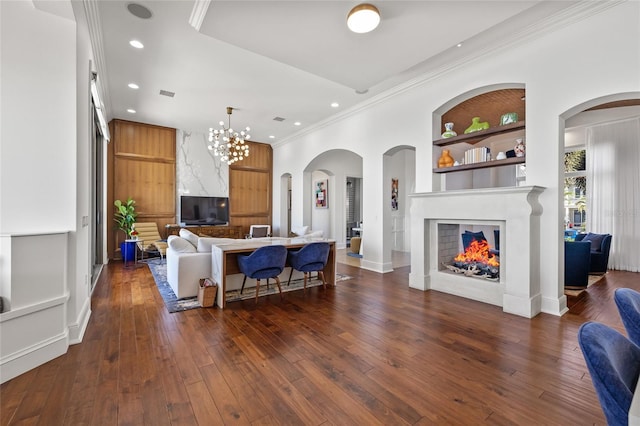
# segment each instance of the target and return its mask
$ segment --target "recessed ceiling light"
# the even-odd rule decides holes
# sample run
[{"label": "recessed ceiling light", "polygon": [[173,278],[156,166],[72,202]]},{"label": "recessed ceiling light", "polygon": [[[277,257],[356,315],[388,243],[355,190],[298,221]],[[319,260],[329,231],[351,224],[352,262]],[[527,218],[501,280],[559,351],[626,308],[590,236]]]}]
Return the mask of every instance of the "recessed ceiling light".
[{"label": "recessed ceiling light", "polygon": [[133,47],[139,49],[140,49],[144,48],[144,44],[137,40],[130,40],[129,44]]},{"label": "recessed ceiling light", "polygon": [[301,124],[301,122],[297,121],[295,122],[294,123],[295,126],[300,126]]},{"label": "recessed ceiling light", "polygon": [[136,110],[130,108],[126,110],[128,111],[126,112],[133,114],[137,113],[136,112]]},{"label": "recessed ceiling light", "polygon": [[134,89],[139,89],[139,86],[135,83],[129,83],[128,86],[129,88]]},{"label": "recessed ceiling light", "polygon": [[339,106],[339,103],[335,102],[333,102],[332,104],[331,102],[331,107],[336,108],[340,107]]},{"label": "recessed ceiling light", "polygon": [[461,43],[459,43],[455,46],[458,47],[462,47],[463,44]]},{"label": "recessed ceiling light", "polygon": [[274,135],[270,135],[268,136],[270,139],[274,139],[276,137]]}]

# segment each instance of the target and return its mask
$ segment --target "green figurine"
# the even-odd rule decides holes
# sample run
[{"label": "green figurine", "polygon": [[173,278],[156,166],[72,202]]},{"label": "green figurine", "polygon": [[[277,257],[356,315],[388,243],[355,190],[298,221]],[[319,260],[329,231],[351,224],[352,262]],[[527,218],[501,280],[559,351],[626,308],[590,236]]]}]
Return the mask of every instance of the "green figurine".
[{"label": "green figurine", "polygon": [[472,119],[472,123],[464,132],[464,134],[466,134],[478,131],[483,130],[489,129],[489,123],[485,121],[486,122],[479,122],[480,118],[478,117],[473,117]]}]

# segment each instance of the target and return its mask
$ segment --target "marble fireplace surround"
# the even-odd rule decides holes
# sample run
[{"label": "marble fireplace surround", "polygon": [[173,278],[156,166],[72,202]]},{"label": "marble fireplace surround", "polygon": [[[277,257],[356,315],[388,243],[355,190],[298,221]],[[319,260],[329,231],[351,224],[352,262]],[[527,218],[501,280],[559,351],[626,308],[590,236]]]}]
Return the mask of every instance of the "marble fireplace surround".
[{"label": "marble fireplace surround", "polygon": [[[540,249],[539,234],[539,220],[542,208],[537,199],[544,189],[537,186],[461,190],[411,194],[411,225],[414,232],[412,238],[410,287],[423,290],[436,290],[503,307],[504,312],[531,318],[541,312],[541,299],[539,279],[539,253]],[[500,253],[501,269],[499,282],[484,281],[455,274],[440,269],[438,263],[438,223],[482,224],[499,226],[501,232]]]}]

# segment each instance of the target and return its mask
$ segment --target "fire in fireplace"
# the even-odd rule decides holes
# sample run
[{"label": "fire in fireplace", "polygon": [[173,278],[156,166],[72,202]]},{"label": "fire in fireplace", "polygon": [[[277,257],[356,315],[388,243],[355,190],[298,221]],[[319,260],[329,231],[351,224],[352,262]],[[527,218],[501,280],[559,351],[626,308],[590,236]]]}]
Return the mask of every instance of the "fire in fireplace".
[{"label": "fire in fireplace", "polygon": [[477,240],[473,239],[468,246],[465,251],[455,256],[451,264],[445,264],[446,268],[454,272],[468,276],[495,281],[499,281],[500,264],[497,256],[493,253],[491,248],[486,240]]}]

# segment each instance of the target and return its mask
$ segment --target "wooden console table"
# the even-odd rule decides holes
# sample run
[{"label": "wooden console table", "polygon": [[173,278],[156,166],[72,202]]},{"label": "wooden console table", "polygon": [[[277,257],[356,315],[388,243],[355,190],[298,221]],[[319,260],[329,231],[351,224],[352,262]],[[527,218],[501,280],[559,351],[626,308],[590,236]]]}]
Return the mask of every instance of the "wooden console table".
[{"label": "wooden console table", "polygon": [[182,226],[175,224],[170,224],[165,226],[166,238],[167,238],[171,235],[179,235],[180,229],[184,228],[189,230],[195,234],[200,236],[204,236],[222,238],[227,238],[240,239],[244,238],[241,226],[224,226],[202,225],[196,225]]},{"label": "wooden console table", "polygon": [[290,249],[299,249],[308,243],[320,241],[327,241],[330,245],[330,250],[327,263],[323,271],[328,285],[335,286],[336,280],[336,252],[334,240],[326,240],[315,238],[269,238],[249,239],[228,244],[212,245],[212,276],[218,285],[218,289],[216,297],[216,303],[221,309],[225,307],[226,301],[226,279],[228,275],[237,274],[241,273],[237,261],[237,254],[248,254],[263,246],[280,244]]}]

